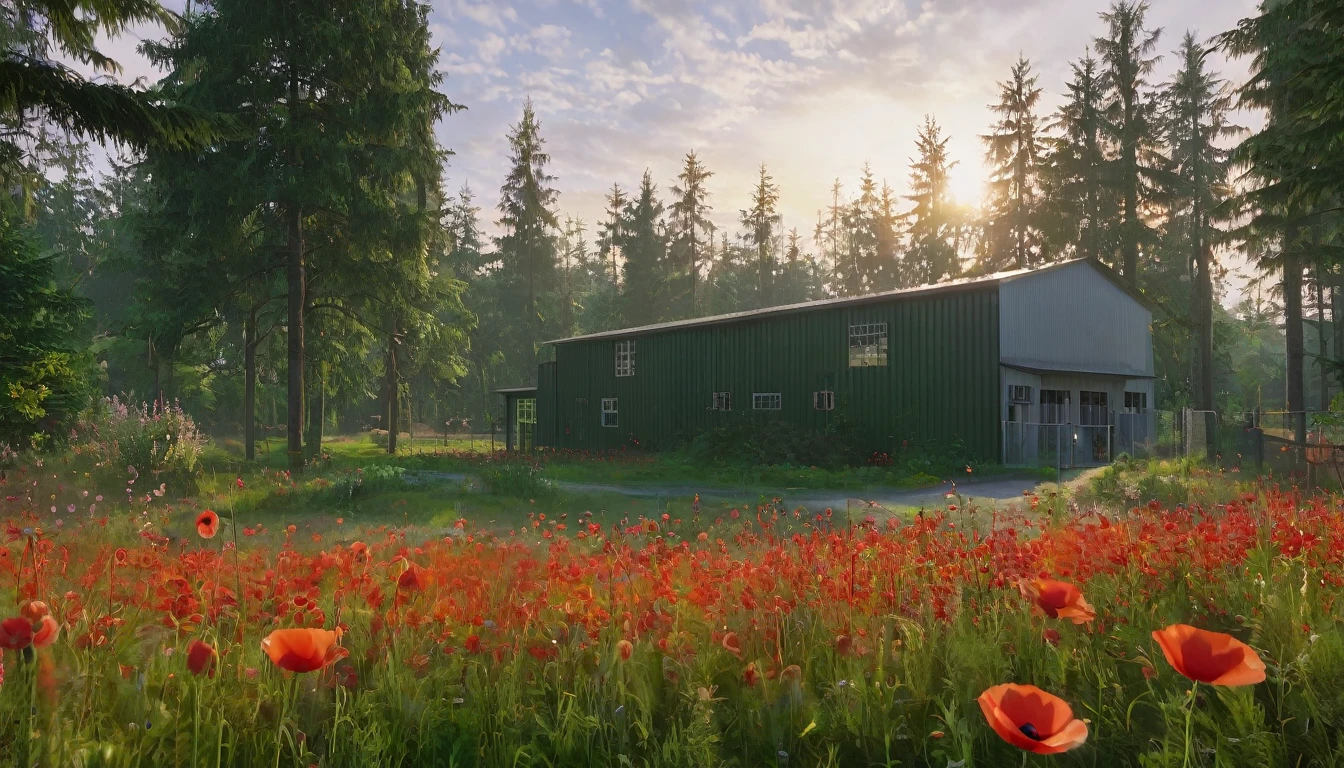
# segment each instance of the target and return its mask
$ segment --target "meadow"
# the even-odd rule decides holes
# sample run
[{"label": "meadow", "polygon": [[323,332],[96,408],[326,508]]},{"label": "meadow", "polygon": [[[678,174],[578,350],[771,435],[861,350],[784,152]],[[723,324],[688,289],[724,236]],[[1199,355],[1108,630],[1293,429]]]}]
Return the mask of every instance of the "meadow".
[{"label": "meadow", "polygon": [[[389,470],[356,493],[330,479],[302,479],[261,467],[221,476],[222,458],[184,494],[134,470],[69,452],[8,458],[1,490],[4,678],[0,688],[0,752],[22,766],[413,766],[417,765],[858,766],[1336,766],[1344,763],[1344,631],[1337,602],[1344,589],[1344,501],[1185,466],[1168,481],[1189,490],[1188,501],[1145,500],[1114,476],[1097,484],[1109,502],[1030,494],[1011,509],[980,508],[954,495],[937,511],[852,517],[771,503],[704,509],[696,502],[594,509],[593,500],[559,492],[541,501],[462,491],[460,514],[431,508]],[[1221,634],[1172,639],[1153,631],[1182,624]]]}]

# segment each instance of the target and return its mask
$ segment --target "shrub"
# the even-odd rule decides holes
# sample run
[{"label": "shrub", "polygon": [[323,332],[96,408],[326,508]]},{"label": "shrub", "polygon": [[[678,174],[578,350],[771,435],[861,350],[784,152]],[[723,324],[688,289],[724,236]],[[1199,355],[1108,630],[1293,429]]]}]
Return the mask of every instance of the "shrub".
[{"label": "shrub", "polygon": [[163,406],[125,403],[113,396],[79,431],[90,440],[84,451],[96,457],[98,466],[105,471],[119,473],[123,470],[135,476],[148,475],[157,482],[171,482],[182,484],[181,492],[194,490],[195,475],[205,442],[191,417],[177,405]]},{"label": "shrub", "polygon": [[787,421],[744,414],[732,418],[726,423],[701,433],[691,441],[687,454],[695,461],[716,464],[776,465],[783,464],[824,467],[830,469],[863,464],[867,456],[859,444],[853,423],[840,417],[822,430],[807,429]]},{"label": "shrub", "polygon": [[481,470],[480,477],[487,491],[493,494],[518,498],[534,499],[548,494],[553,490],[550,481],[544,477],[544,469],[540,464],[526,460],[505,459],[491,462]]}]

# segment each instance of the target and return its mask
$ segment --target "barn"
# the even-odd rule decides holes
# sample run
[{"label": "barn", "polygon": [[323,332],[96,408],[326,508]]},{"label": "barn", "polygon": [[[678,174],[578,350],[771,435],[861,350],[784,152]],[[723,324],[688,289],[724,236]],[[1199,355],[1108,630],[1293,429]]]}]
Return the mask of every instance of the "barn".
[{"label": "barn", "polygon": [[548,342],[554,359],[539,366],[536,387],[506,390],[510,448],[611,449],[635,444],[652,449],[672,446],[747,410],[755,417],[785,419],[801,427],[821,429],[841,416],[858,427],[861,440],[876,452],[959,443],[970,457],[1009,464],[1099,464],[1146,441],[1153,432],[1154,376],[1151,329],[1152,307],[1107,266],[1082,258],[1041,267],[888,292],[826,300],[585,335]]}]

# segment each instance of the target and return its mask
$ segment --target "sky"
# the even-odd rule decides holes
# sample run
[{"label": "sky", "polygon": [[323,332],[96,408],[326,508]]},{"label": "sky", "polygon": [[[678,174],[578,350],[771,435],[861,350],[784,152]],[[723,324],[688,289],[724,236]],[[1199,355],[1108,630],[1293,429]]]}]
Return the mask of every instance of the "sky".
[{"label": "sky", "polygon": [[[905,193],[917,126],[930,114],[943,126],[954,161],[952,192],[965,203],[979,200],[984,177],[982,135],[993,121],[989,107],[1019,54],[1031,60],[1044,91],[1041,110],[1048,114],[1058,105],[1073,62],[1105,28],[1099,17],[1109,0],[805,0],[433,0],[430,18],[434,41],[440,46],[445,94],[467,108],[447,118],[437,127],[442,144],[454,151],[445,178],[451,192],[469,183],[492,232],[499,187],[508,167],[507,133],[529,97],[536,107],[560,197],[560,213],[585,220],[592,238],[612,183],[633,190],[647,167],[665,198],[686,152],[694,149],[714,175],[708,183],[714,223],[734,235],[762,162],[779,185],[785,228],[797,227],[808,240],[836,177],[852,193],[865,162],[901,195]],[[1151,0],[1147,25],[1162,28],[1156,82],[1175,69],[1173,52],[1188,29],[1204,40],[1252,14],[1257,0]],[[123,80],[157,75],[134,51],[136,38],[159,34],[143,28],[105,48],[125,66]],[[1246,63],[1212,56],[1213,67],[1235,84],[1245,77]],[[1247,114],[1241,124],[1254,125],[1258,118]],[[1233,278],[1234,294],[1244,279]]]}]

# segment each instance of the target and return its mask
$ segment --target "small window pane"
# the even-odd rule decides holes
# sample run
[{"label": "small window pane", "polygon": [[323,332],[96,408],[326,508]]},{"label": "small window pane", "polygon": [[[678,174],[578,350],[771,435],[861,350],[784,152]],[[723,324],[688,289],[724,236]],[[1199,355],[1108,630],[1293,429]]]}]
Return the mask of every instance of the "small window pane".
[{"label": "small window pane", "polygon": [[782,410],[782,393],[753,393],[753,410]]},{"label": "small window pane", "polygon": [[1068,421],[1067,405],[1069,398],[1069,391],[1065,390],[1044,389],[1040,391],[1041,413],[1041,422],[1047,424],[1062,424]]},{"label": "small window pane", "polygon": [[714,392],[713,395],[711,409],[717,411],[732,411],[732,401],[731,392]]},{"label": "small window pane", "polygon": [[823,391],[814,392],[813,396],[814,404],[814,409],[824,411],[830,411],[834,409],[834,392],[827,390]]},{"label": "small window pane", "polygon": [[522,398],[517,401],[517,422],[521,424],[536,424],[536,402],[535,398]]},{"label": "small window pane", "polygon": [[856,324],[849,327],[849,367],[887,366],[888,341],[887,323]]},{"label": "small window pane", "polygon": [[1148,408],[1147,397],[1147,392],[1124,392],[1124,413],[1146,413]]},{"label": "small window pane", "polygon": [[620,377],[626,377],[633,376],[635,372],[634,361],[637,343],[633,340],[615,342],[615,376]]},{"label": "small window pane", "polygon": [[603,398],[602,402],[601,427],[617,427],[619,424],[617,398]]}]

